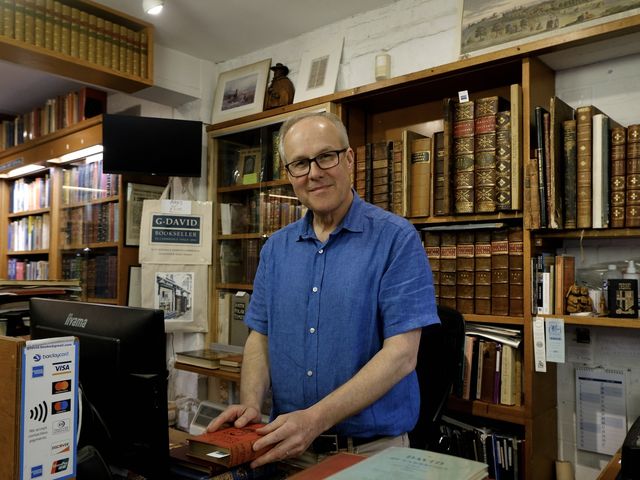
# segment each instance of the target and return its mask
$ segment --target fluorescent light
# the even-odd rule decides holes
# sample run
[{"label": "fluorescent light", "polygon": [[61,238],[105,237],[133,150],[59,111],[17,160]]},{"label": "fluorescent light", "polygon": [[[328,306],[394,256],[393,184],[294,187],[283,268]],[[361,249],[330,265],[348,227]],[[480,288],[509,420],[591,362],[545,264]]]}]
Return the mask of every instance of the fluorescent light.
[{"label": "fluorescent light", "polygon": [[61,157],[48,160],[49,163],[53,163],[60,164],[67,163],[78,159],[87,157],[98,154],[103,152],[103,145],[96,145],[79,150],[62,155]]},{"label": "fluorescent light", "polygon": [[164,0],[143,0],[143,8],[146,13],[152,15],[158,15],[163,9],[164,4]]},{"label": "fluorescent light", "polygon": [[6,178],[12,178],[23,175],[43,170],[46,168],[44,165],[34,164],[28,164],[11,170],[6,174]]}]

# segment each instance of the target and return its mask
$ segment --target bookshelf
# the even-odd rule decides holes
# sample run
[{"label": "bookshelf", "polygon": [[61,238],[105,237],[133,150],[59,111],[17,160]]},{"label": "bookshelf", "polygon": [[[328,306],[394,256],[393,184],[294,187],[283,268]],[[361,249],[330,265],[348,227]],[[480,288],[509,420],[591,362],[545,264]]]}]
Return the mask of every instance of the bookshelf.
[{"label": "bookshelf", "polygon": [[[0,59],[91,84],[130,93],[153,85],[153,25],[92,1],[78,0],[67,0],[53,1],[35,0],[29,3],[35,8],[24,9],[24,2],[9,2],[5,8],[5,26],[0,35]],[[22,6],[23,22],[16,22],[15,13]]]},{"label": "bookshelf", "polygon": [[[16,236],[22,243],[18,249],[13,246],[17,244],[8,238],[0,246],[0,278],[16,278],[14,263],[29,263],[46,262],[47,272],[39,279],[80,279],[83,290],[82,301],[124,305],[127,299],[129,266],[138,264],[138,247],[125,244],[126,182],[160,184],[165,181],[164,177],[148,178],[130,175],[107,174],[102,172],[102,154],[90,151],[102,145],[102,116],[97,116],[0,152],[0,170],[4,177],[0,181],[0,228],[9,232],[12,224],[22,222],[23,226],[16,226]],[[41,230],[36,242],[28,241],[34,226],[46,222],[37,220],[48,218],[47,228]],[[15,169],[21,167],[42,168],[37,172],[14,175]],[[49,201],[47,207],[28,206],[32,197],[41,202]],[[66,162],[59,159],[67,153],[78,157]],[[14,209],[16,202],[20,208],[27,204],[26,209]]]},{"label": "bookshelf", "polygon": [[[523,195],[521,206],[507,212],[436,215],[408,218],[418,229],[437,226],[454,227],[468,223],[501,222],[508,228],[522,229],[522,277],[524,295],[521,313],[504,315],[465,313],[465,320],[477,323],[511,327],[522,331],[522,406],[509,406],[476,400],[470,401],[452,397],[449,404],[449,412],[483,418],[489,423],[509,424],[522,433],[524,441],[524,479],[554,478],[554,461],[558,457],[556,375],[555,364],[547,363],[547,373],[536,372],[533,364],[532,303],[529,293],[533,289],[531,258],[541,250],[558,248],[563,242],[587,239],[594,241],[605,239],[612,242],[635,240],[640,234],[637,228],[555,230],[530,228],[531,207],[524,199],[524,166],[535,149],[534,114],[536,106],[548,104],[555,91],[555,68],[584,65],[607,58],[621,45],[634,43],[640,29],[640,15],[634,15],[604,24],[530,42],[496,52],[462,59],[455,62],[339,92],[316,99],[210,126],[210,159],[215,171],[221,169],[216,140],[230,132],[244,131],[324,102],[332,102],[346,123],[352,148],[371,143],[401,139],[403,130],[410,129],[429,135],[442,128],[443,107],[442,100],[447,97],[456,97],[459,90],[468,90],[473,101],[494,95],[512,99],[512,85],[519,85],[522,93],[520,116],[522,123],[521,137],[516,147],[521,155],[519,195]],[[636,320],[601,317],[581,317],[562,314],[546,316],[563,319],[566,324],[637,329]],[[222,187],[213,179],[209,181],[218,196],[239,187]],[[220,320],[217,315],[211,319],[211,332],[218,332]],[[235,234],[216,237],[216,242],[241,239]],[[233,286],[249,289],[250,284],[242,283]]]}]

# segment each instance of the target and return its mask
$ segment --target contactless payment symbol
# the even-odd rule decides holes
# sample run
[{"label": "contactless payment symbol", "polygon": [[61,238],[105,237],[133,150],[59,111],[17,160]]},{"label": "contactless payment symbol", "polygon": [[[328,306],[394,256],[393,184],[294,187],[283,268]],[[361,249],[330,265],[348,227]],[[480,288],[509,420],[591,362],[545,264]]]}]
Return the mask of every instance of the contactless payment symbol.
[{"label": "contactless payment symbol", "polygon": [[45,401],[42,401],[41,403],[30,409],[29,415],[29,419],[44,423],[46,420],[48,413],[47,405]]},{"label": "contactless payment symbol", "polygon": [[69,398],[64,400],[56,401],[51,404],[51,413],[55,415],[55,414],[59,414],[69,412],[71,407],[71,403]]}]

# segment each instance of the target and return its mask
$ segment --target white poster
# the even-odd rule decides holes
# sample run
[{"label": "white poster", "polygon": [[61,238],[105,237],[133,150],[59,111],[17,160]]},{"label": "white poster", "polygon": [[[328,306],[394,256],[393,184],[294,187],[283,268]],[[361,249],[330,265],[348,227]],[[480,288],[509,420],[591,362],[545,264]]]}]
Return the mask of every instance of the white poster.
[{"label": "white poster", "polygon": [[184,264],[207,265],[211,264],[212,252],[212,202],[177,200],[145,200],[143,204],[139,254],[139,263],[170,264],[186,265]]},{"label": "white poster", "polygon": [[78,397],[78,342],[73,336],[49,339],[27,341],[23,351],[21,423],[20,434],[20,479],[30,480],[66,479],[76,477],[76,448]]}]

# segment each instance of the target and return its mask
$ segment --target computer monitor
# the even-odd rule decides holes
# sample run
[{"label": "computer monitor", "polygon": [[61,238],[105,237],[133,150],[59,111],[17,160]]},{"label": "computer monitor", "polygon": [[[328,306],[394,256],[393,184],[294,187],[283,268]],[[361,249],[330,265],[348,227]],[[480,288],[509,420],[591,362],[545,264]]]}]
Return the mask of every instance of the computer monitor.
[{"label": "computer monitor", "polygon": [[167,390],[166,342],[163,310],[115,306],[40,298],[32,298],[30,302],[30,330],[32,339],[72,336],[79,338],[79,379],[82,392],[82,422],[78,449],[90,444],[97,450],[115,474],[125,469],[150,478],[167,478],[169,456]]}]

